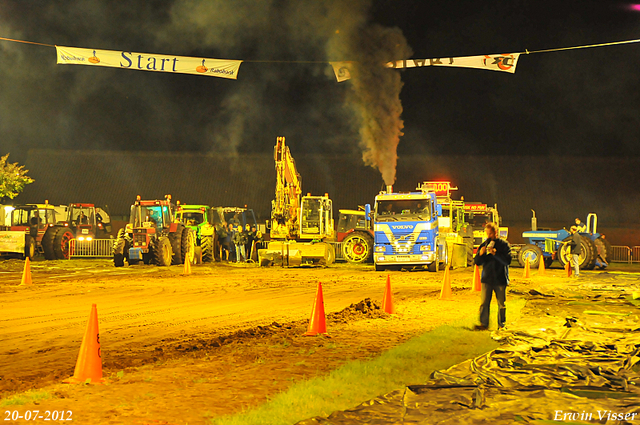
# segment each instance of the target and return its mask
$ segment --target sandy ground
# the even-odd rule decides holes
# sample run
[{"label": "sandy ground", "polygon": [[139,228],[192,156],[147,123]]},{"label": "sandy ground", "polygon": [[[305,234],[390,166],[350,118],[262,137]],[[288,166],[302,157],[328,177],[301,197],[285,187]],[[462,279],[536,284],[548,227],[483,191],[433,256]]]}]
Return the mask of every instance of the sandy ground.
[{"label": "sandy ground", "polygon": [[[208,418],[234,413],[256,406],[300,380],[324,375],[347,361],[373,357],[415,335],[478,311],[478,294],[470,291],[472,275],[470,268],[451,271],[454,301],[438,301],[443,272],[375,272],[372,266],[340,264],[327,268],[259,268],[252,265],[220,264],[194,266],[191,275],[184,275],[182,266],[164,268],[139,266],[116,269],[107,260],[40,261],[32,263],[33,285],[19,286],[23,262],[12,260],[0,262],[0,393],[4,398],[18,391],[43,388],[55,398],[1,410],[71,410],[75,424],[205,424]],[[59,382],[72,375],[92,304],[97,304],[104,376],[108,378],[107,385],[66,385]],[[304,337],[306,331],[318,284],[322,283],[329,336]],[[382,302],[387,275],[391,280],[397,314],[387,315],[374,307]],[[538,278],[537,283],[562,282],[564,270],[549,270],[547,278]],[[520,279],[521,269],[512,270],[514,287],[534,285],[534,279]]]}]

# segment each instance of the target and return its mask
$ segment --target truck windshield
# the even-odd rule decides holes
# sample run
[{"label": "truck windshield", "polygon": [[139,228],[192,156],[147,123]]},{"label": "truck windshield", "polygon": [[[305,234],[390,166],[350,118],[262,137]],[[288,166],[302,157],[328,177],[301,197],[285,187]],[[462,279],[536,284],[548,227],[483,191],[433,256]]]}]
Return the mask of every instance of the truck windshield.
[{"label": "truck windshield", "polygon": [[403,221],[415,219],[429,219],[431,216],[430,201],[423,199],[404,199],[400,200],[382,200],[377,202],[376,207],[376,221]]},{"label": "truck windshield", "polygon": [[489,213],[465,213],[465,221],[475,228],[482,228],[488,223],[492,221]]}]

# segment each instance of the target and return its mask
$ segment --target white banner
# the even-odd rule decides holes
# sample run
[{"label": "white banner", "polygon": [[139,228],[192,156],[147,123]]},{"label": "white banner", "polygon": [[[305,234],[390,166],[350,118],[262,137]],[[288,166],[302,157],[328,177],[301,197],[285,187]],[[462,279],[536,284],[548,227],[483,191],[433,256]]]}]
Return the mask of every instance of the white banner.
[{"label": "white banner", "polygon": [[188,74],[210,76],[232,79],[236,79],[242,61],[236,60],[226,60],[177,56],[171,56],[155,54],[130,52],[56,46],[58,64],[75,64],[150,71]]},{"label": "white banner", "polygon": [[25,243],[26,235],[24,231],[0,231],[0,253],[24,253],[25,247]]},{"label": "white banner", "polygon": [[459,67],[500,71],[504,72],[515,73],[517,63],[520,53],[513,53],[511,54],[495,54],[478,56],[464,57],[457,57],[422,59],[410,59],[387,63],[386,66],[390,68],[399,68],[397,69],[431,66]]}]

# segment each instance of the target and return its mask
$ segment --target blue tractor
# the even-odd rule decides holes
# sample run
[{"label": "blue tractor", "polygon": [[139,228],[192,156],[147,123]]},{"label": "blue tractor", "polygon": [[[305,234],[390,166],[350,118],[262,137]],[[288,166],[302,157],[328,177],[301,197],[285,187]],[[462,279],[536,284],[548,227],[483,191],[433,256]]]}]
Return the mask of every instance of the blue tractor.
[{"label": "blue tractor", "polygon": [[[522,236],[528,243],[523,246],[518,253],[518,262],[523,268],[528,259],[530,267],[535,268],[539,266],[540,261],[544,261],[545,267],[550,267],[554,260],[558,260],[563,268],[570,260],[571,255],[569,241],[570,232],[565,229],[558,230],[538,229],[534,210],[532,220],[532,230],[523,232]],[[579,265],[580,269],[592,270],[596,267],[603,269],[608,266],[612,250],[610,244],[603,235],[596,232],[597,224],[597,217],[596,213],[590,213],[587,218],[586,230],[580,233],[582,251]]]}]

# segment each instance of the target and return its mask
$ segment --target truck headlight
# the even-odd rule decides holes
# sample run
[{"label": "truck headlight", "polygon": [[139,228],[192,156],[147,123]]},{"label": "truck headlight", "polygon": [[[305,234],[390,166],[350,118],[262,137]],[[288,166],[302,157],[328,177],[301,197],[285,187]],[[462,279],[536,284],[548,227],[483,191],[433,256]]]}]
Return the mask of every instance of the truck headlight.
[{"label": "truck headlight", "polygon": [[385,247],[381,245],[375,247],[375,252],[383,252],[385,251]]},{"label": "truck headlight", "polygon": [[424,244],[420,246],[420,251],[431,251],[431,245],[429,244]]}]

